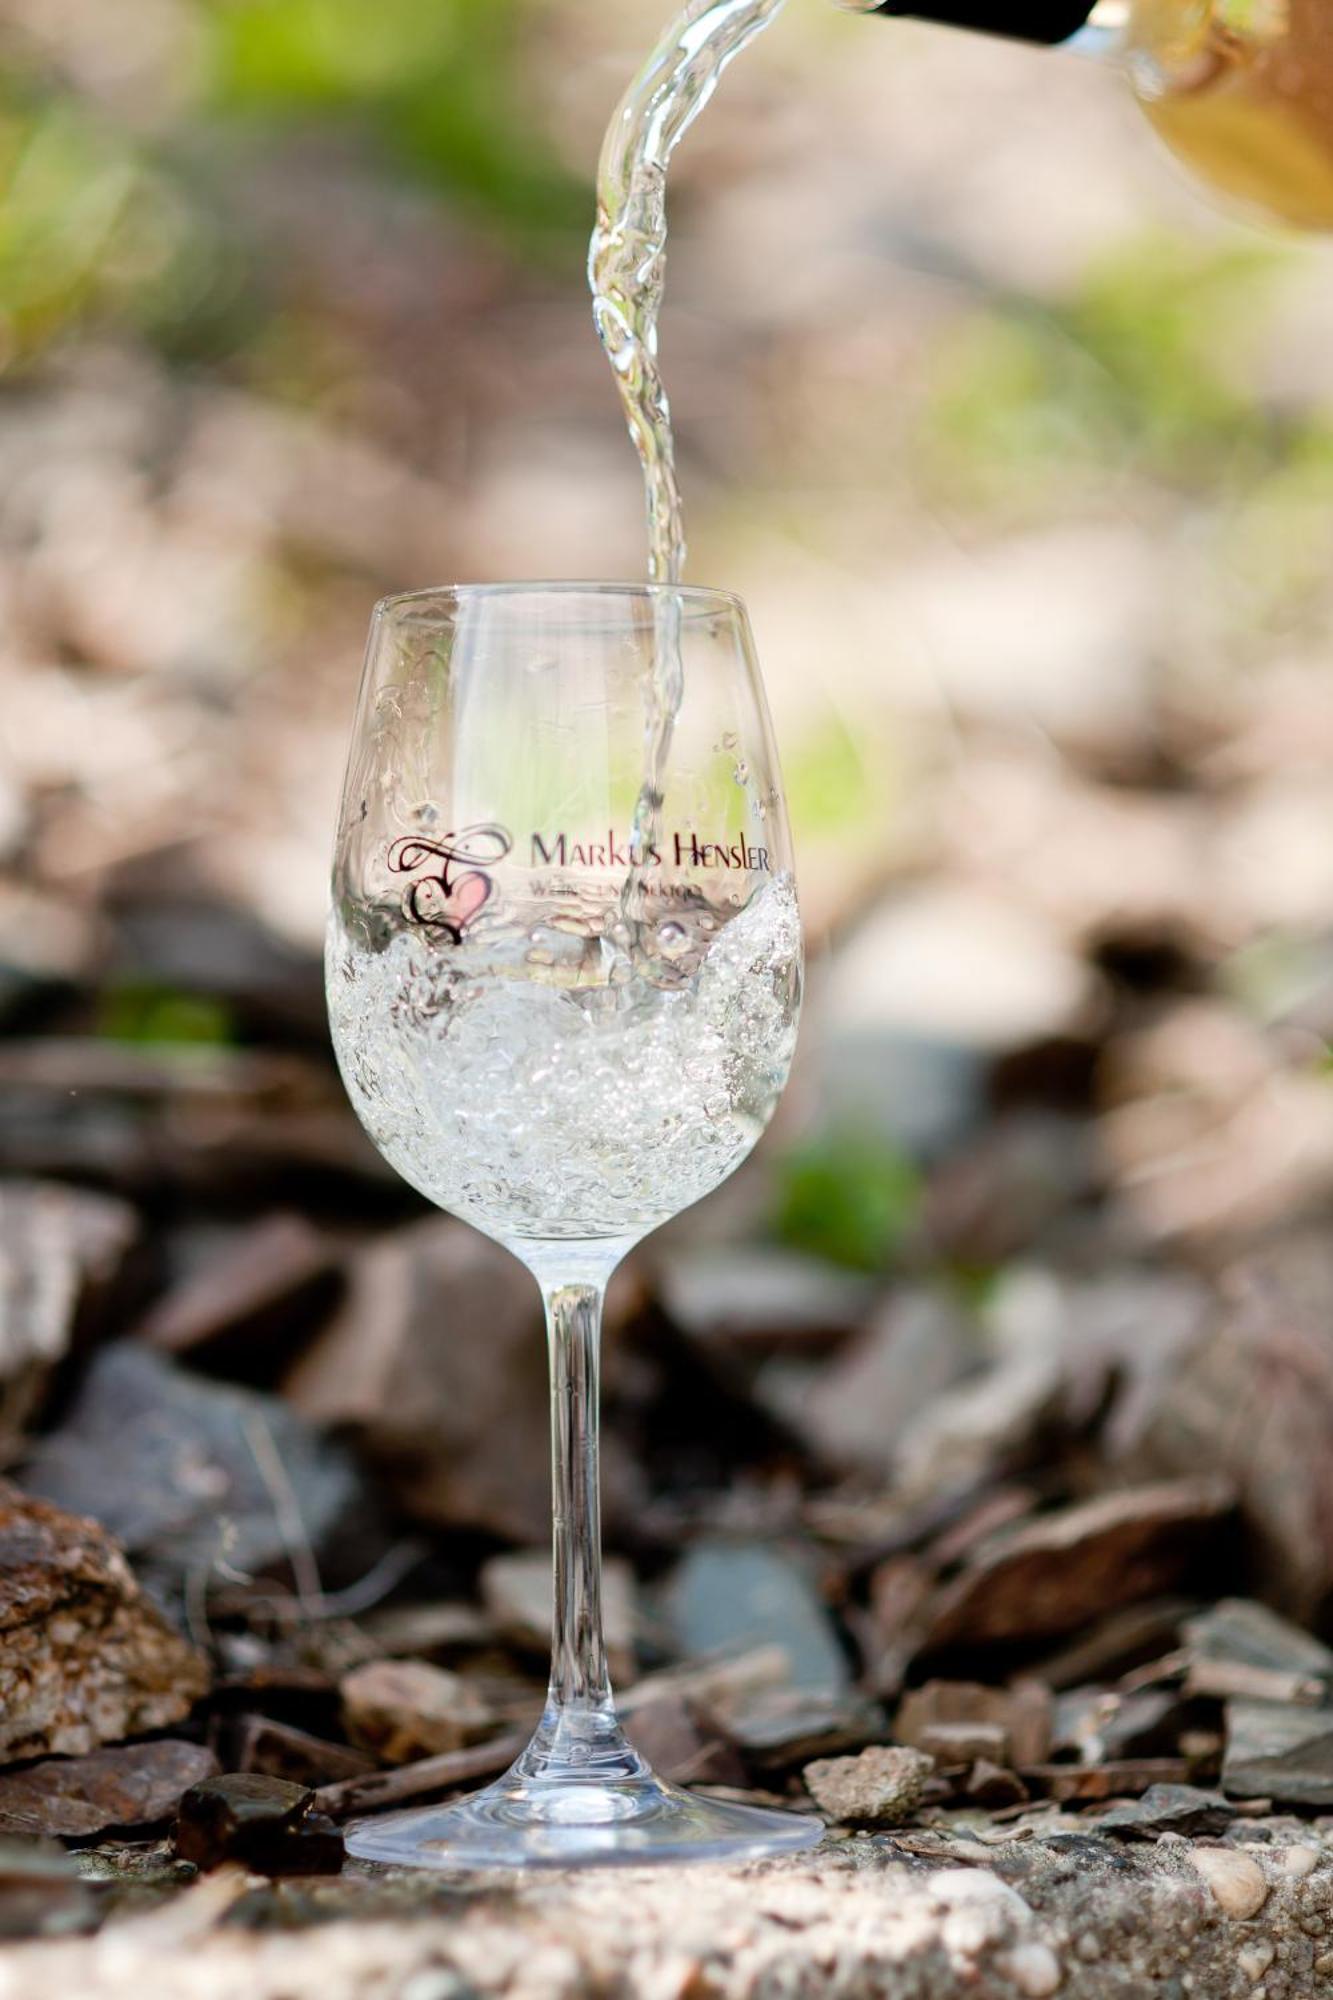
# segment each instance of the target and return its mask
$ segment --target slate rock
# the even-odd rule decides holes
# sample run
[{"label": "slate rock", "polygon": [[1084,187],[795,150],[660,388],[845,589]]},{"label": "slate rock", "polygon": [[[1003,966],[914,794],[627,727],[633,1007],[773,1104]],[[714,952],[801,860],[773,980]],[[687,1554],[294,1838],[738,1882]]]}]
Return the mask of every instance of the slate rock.
[{"label": "slate rock", "polygon": [[[1050,1690],[1034,1680],[1022,1680],[1005,1689],[958,1681],[932,1680],[904,1695],[893,1723],[896,1739],[934,1755],[943,1763],[985,1758],[998,1764],[1037,1765],[1044,1762],[1050,1752],[1053,1722]],[[973,1732],[972,1736],[952,1736],[952,1731]]]},{"label": "slate rock", "polygon": [[98,1920],[96,1897],[93,1890],[80,1876],[76,1861],[53,1843],[30,1839],[0,1838],[0,1939],[53,1938],[94,1930]]},{"label": "slate rock", "polygon": [[1122,1490],[1070,1506],[993,1537],[979,1549],[958,1578],[944,1586],[932,1610],[923,1641],[923,1647],[1054,1637],[1074,1630],[1106,1611],[1164,1591],[1179,1581],[1232,1510],[1235,1494],[1226,1480],[1203,1478]]},{"label": "slate rock", "polygon": [[1149,1757],[1174,1750],[1186,1712],[1177,1686],[1145,1688],[1127,1692],[1093,1686],[1063,1692],[1056,1705],[1055,1749],[1090,1764]]},{"label": "slate rock", "polygon": [[813,1758],[858,1750],[884,1737],[886,1721],[882,1707],[851,1689],[838,1694],[795,1687],[766,1690],[713,1708],[712,1716],[724,1738],[757,1770],[774,1775],[785,1773]]},{"label": "slate rock", "polygon": [[925,1287],[904,1290],[888,1301],[864,1333],[808,1377],[792,1378],[785,1397],[774,1382],[775,1406],[817,1456],[832,1466],[884,1476],[892,1466],[899,1443],[921,1410],[981,1366],[979,1333],[955,1301]]},{"label": "slate rock", "polygon": [[1220,1794],[1181,1784],[1160,1784],[1151,1786],[1138,1799],[1111,1806],[1093,1821],[1096,1833],[1151,1841],[1167,1831],[1187,1836],[1214,1834],[1225,1831],[1235,1818],[1235,1808]]},{"label": "slate rock", "polygon": [[1178,1364],[1158,1398],[1143,1444],[1143,1463],[1155,1471],[1187,1472],[1204,1465],[1230,1476],[1237,1489],[1266,1596],[1286,1615],[1303,1623],[1313,1623],[1333,1591],[1333,1340],[1333,1247],[1322,1229],[1317,1237],[1285,1236],[1262,1256],[1257,1253],[1230,1267],[1223,1277],[1223,1303],[1206,1336]]},{"label": "slate rock", "polygon": [[432,1218],[381,1238],[352,1259],[343,1305],[285,1379],[284,1394],[307,1420],[349,1431],[410,1517],[432,1526],[479,1528],[512,1541],[536,1542],[549,1532],[549,1403],[543,1315],[539,1290],[530,1274],[502,1248],[453,1219]]},{"label": "slate rock", "polygon": [[663,1259],[657,1278],[663,1306],[677,1325],[696,1340],[725,1342],[748,1349],[819,1350],[863,1326],[876,1294],[873,1281],[814,1257],[770,1246],[676,1249]]},{"label": "slate rock", "polygon": [[316,1787],[366,1775],[377,1767],[374,1759],[358,1749],[327,1741],[297,1727],[260,1715],[238,1717],[228,1735],[228,1765],[238,1772],[276,1777],[305,1786]]},{"label": "slate rock", "polygon": [[1333,1649],[1265,1605],[1250,1599],[1226,1598],[1185,1620],[1180,1628],[1189,1650],[1196,1658],[1333,1681]]},{"label": "slate rock", "polygon": [[727,1743],[720,1731],[686,1699],[666,1688],[654,1698],[644,1700],[623,1716],[626,1733],[633,1746],[645,1757],[657,1775],[667,1781],[683,1785],[706,1784],[743,1787],[748,1774],[734,1747]]},{"label": "slate rock", "polygon": [[135,1328],[137,1337],[165,1354],[188,1358],[193,1365],[254,1384],[271,1385],[338,1298],[343,1286],[336,1246],[300,1215],[278,1212],[231,1233],[204,1258],[198,1268],[181,1277]]},{"label": "slate rock", "polygon": [[[553,1576],[550,1549],[516,1551],[491,1557],[482,1566],[478,1581],[484,1607],[493,1623],[514,1645],[542,1657],[549,1652],[553,1634]],[[633,1672],[636,1585],[633,1568],[623,1558],[605,1558],[602,1573],[602,1612],[603,1632],[614,1679],[623,1680]]]},{"label": "slate rock", "polygon": [[0,1186],[0,1444],[10,1451],[40,1407],[53,1372],[72,1347],[96,1333],[140,1232],[137,1215],[127,1204],[111,1197],[48,1183],[10,1180]]},{"label": "slate rock", "polygon": [[386,1658],[409,1656],[425,1658],[472,1649],[490,1644],[496,1636],[494,1622],[476,1604],[448,1599],[389,1606],[360,1617],[358,1624],[376,1654]]},{"label": "slate rock", "polygon": [[207,1577],[219,1562],[246,1575],[290,1571],[293,1509],[299,1517],[299,1534],[331,1581],[361,1573],[378,1551],[365,1486],[346,1448],[320,1437],[278,1400],[255,1392],[202,1380],[137,1342],[124,1341],[98,1354],[62,1427],[39,1443],[24,1473],[25,1486],[59,1505],[94,1514],[128,1547],[146,1583],[170,1602],[183,1596],[188,1578]]},{"label": "slate rock", "polygon": [[968,1765],[978,1761],[1002,1765],[1010,1758],[1008,1731],[1000,1724],[981,1721],[957,1721],[950,1723],[940,1722],[922,1728],[917,1738],[917,1746],[944,1767]]},{"label": "slate rock", "polygon": [[0,1835],[89,1838],[110,1829],[147,1827],[172,1817],[185,1790],[217,1772],[217,1760],[209,1749],[194,1743],[165,1739],[97,1751],[81,1757],[46,1759],[18,1770],[0,1773]]},{"label": "slate rock", "polygon": [[700,1542],[685,1555],[669,1579],[661,1600],[677,1654],[695,1659],[723,1652],[742,1652],[774,1643],[786,1650],[792,1687],[839,1697],[850,1685],[850,1669],[828,1612],[800,1562],[767,1542],[718,1541]]},{"label": "slate rock", "polygon": [[1030,1797],[1027,1786],[1016,1772],[980,1757],[974,1764],[968,1776],[964,1789],[965,1796],[968,1801],[992,1810],[997,1810],[1027,1803]]},{"label": "slate rock", "polygon": [[225,999],[237,1019],[258,1038],[289,1039],[294,1032],[317,1044],[326,1030],[323,978],[317,954],[301,950],[263,924],[252,910],[220,897],[188,856],[179,850],[120,865],[107,889],[114,930],[114,970],[122,980]]},{"label": "slate rock", "polygon": [[208,1664],[143,1594],[119,1546],[103,1527],[0,1482],[0,1761],[59,1754],[84,1755],[104,1743],[179,1723],[209,1686]]},{"label": "slate rock", "polygon": [[173,1837],[176,1856],[206,1870],[234,1860],[263,1875],[335,1874],[342,1870],[343,1841],[332,1821],[314,1809],[314,1791],[270,1776],[230,1774],[210,1779],[191,1788],[182,1799]]},{"label": "slate rock", "polygon": [[1226,1739],[1221,1782],[1225,1792],[1238,1797],[1268,1797],[1286,1804],[1333,1808],[1333,1709],[1311,1709],[1290,1704],[1238,1699],[1225,1704]]},{"label": "slate rock", "polygon": [[824,1814],[836,1824],[885,1827],[904,1824],[919,1805],[935,1767],[933,1758],[919,1751],[901,1746],[872,1746],[855,1756],[818,1760],[806,1765],[803,1775],[807,1789]]}]

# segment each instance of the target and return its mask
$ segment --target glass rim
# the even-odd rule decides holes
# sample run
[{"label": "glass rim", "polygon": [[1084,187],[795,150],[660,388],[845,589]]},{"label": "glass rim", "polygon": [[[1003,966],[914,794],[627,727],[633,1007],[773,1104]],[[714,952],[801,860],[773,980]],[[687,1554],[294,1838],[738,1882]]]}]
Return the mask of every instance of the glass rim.
[{"label": "glass rim", "polygon": [[696,584],[643,581],[532,579],[500,582],[443,584],[389,594],[376,601],[374,617],[437,604],[444,610],[472,601],[550,595],[578,599],[620,600],[641,603],[667,599],[684,600],[687,613],[696,616],[723,610],[748,616],[743,598],[734,591]]}]

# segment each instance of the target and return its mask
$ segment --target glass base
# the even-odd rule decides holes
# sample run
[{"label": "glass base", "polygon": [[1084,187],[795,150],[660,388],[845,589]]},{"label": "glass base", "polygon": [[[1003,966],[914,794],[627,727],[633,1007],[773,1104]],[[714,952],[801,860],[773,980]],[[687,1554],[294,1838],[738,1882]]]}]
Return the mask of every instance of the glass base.
[{"label": "glass base", "polygon": [[660,1781],[650,1771],[625,1782],[551,1780],[533,1782],[517,1768],[481,1792],[453,1804],[411,1809],[355,1821],[347,1830],[346,1848],[349,1855],[383,1864],[445,1871],[748,1860],[797,1851],[818,1843],[826,1828],[814,1817],[698,1797]]}]

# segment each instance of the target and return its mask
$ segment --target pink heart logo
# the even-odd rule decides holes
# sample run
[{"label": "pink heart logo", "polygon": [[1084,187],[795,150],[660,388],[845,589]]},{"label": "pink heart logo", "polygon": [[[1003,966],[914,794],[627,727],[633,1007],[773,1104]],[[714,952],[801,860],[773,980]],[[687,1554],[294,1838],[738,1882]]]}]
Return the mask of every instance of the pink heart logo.
[{"label": "pink heart logo", "polygon": [[481,858],[475,848],[496,849],[498,859],[509,850],[510,838],[502,829],[487,827],[472,830],[462,837],[450,835],[440,841],[412,835],[395,841],[388,854],[389,867],[396,873],[412,873],[430,861],[438,864],[436,872],[417,878],[404,891],[403,910],[409,920],[442,933],[454,943],[460,943],[465,929],[476,917],[492,895],[493,883],[488,875],[474,866],[455,876],[455,864]]}]

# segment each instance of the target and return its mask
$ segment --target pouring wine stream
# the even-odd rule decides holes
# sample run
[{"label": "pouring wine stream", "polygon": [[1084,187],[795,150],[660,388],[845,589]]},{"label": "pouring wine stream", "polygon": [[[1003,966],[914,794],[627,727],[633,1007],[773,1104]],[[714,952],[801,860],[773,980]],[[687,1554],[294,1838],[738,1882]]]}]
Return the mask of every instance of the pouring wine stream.
[{"label": "pouring wine stream", "polygon": [[[677,474],[669,402],[658,358],[658,325],[664,292],[668,230],[666,202],[668,166],[673,150],[709,101],[726,67],[782,10],[788,0],[691,0],[664,33],[617,107],[603,143],[598,172],[596,222],[587,263],[595,323],[613,372],[644,476],[650,581],[669,585],[681,582],[686,556],[684,515]],[[676,598],[667,592],[655,605],[656,661],[645,725],[645,773],[630,829],[633,861],[622,906],[632,935],[641,912],[641,859],[656,845],[662,802],[662,776],[684,690]]]}]

